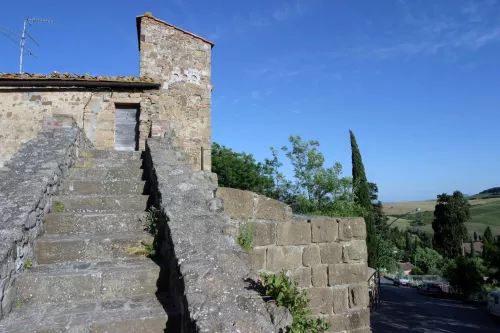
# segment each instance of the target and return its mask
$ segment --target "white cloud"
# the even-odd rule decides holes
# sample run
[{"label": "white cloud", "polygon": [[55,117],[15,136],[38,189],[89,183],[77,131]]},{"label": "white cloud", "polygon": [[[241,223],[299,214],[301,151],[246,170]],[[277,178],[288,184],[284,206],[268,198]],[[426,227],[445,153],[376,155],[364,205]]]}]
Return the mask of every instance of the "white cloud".
[{"label": "white cloud", "polygon": [[409,6],[415,2],[400,1],[402,12],[402,19],[407,29],[402,29],[396,33],[392,31],[383,38],[373,39],[365,44],[351,46],[331,52],[329,56],[337,59],[355,57],[359,58],[386,59],[400,57],[407,59],[418,56],[434,56],[440,54],[448,58],[455,58],[458,51],[474,51],[493,43],[500,43],[500,21],[491,13],[495,12],[484,3],[471,2],[464,6],[455,8],[454,15],[438,7],[434,7],[432,12],[423,10],[419,7],[415,8]]},{"label": "white cloud", "polygon": [[284,5],[277,9],[275,9],[272,16],[275,20],[280,21],[284,21],[295,17],[304,13],[305,12],[305,8],[301,3],[297,2],[297,3],[290,4],[288,3]]}]

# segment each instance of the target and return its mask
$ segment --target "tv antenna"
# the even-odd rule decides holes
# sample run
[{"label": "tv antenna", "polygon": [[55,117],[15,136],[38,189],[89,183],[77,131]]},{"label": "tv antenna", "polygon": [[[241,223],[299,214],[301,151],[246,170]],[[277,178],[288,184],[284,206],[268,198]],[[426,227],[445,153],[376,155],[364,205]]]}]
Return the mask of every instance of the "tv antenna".
[{"label": "tv antenna", "polygon": [[[34,37],[29,34],[27,30],[27,25],[31,26],[35,23],[54,23],[54,21],[49,19],[31,18],[24,18],[22,33],[21,35],[1,25],[0,26],[4,31],[0,31],[4,35],[15,43],[19,45],[20,49],[20,64],[19,73],[22,74],[23,58],[24,54],[32,56],[36,58],[35,53],[25,47],[26,41],[26,36],[34,42],[37,46],[41,46],[34,38]],[[13,36],[15,36],[21,39],[17,43]]]}]

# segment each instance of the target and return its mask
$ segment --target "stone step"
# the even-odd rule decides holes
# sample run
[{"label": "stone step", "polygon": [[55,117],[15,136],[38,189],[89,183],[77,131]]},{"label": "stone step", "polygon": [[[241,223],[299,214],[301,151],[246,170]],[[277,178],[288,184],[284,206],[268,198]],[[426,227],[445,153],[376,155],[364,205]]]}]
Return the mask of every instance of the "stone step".
[{"label": "stone step", "polygon": [[147,207],[148,195],[106,195],[104,196],[72,195],[70,196],[54,196],[51,209],[52,212],[94,212],[117,211],[145,211]]},{"label": "stone step", "polygon": [[16,280],[17,292],[17,299],[21,304],[48,303],[53,303],[67,301],[77,301],[89,299],[105,299],[143,295],[154,295],[157,290],[157,282],[160,272],[160,267],[147,257],[137,259],[119,260],[100,262],[77,262],[63,264],[43,265],[35,266],[28,270]]},{"label": "stone step", "polygon": [[137,160],[141,158],[142,152],[140,151],[127,151],[105,150],[92,149],[88,150],[80,151],[79,158],[89,158],[112,159],[135,159]]},{"label": "stone step", "polygon": [[142,165],[142,160],[138,159],[119,159],[97,158],[80,158],[75,161],[74,168],[113,168],[117,167],[128,168],[140,169]]},{"label": "stone step", "polygon": [[101,168],[70,168],[66,180],[91,180],[95,181],[114,180],[139,180],[143,179],[144,170],[136,168],[111,168],[107,169]]},{"label": "stone step", "polygon": [[168,323],[169,332],[179,318],[177,310],[168,303],[162,305],[154,295],[118,298],[103,300],[70,301],[61,303],[45,304],[21,305],[0,322],[0,333],[52,333],[97,332],[118,333],[131,332],[138,333],[165,332]]},{"label": "stone step", "polygon": [[49,234],[45,235],[36,241],[35,248],[35,255],[36,261],[39,265],[46,264],[83,261],[100,261],[142,257],[137,252],[145,248],[141,244],[143,241],[148,244],[152,244],[153,238],[150,234],[144,232],[130,232],[122,233],[85,235]]},{"label": "stone step", "polygon": [[67,180],[63,182],[62,193],[64,195],[117,195],[140,194],[145,194],[145,181],[133,181],[127,180],[115,181],[73,180]]},{"label": "stone step", "polygon": [[46,215],[45,223],[45,230],[46,234],[97,234],[131,232],[140,232],[145,230],[146,212],[116,213],[57,213],[53,212]]}]

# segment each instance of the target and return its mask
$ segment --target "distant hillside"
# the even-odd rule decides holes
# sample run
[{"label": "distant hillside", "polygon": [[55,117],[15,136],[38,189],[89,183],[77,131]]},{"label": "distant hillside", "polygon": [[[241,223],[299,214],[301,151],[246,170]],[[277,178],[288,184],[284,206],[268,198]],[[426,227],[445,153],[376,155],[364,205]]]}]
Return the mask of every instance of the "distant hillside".
[{"label": "distant hillside", "polygon": [[[494,187],[468,197],[471,206],[471,220],[466,223],[467,229],[471,234],[475,231],[481,236],[488,225],[495,235],[500,235],[500,187]],[[391,221],[400,216],[417,208],[421,208],[419,213],[411,213],[396,221],[394,225],[401,229],[405,229],[409,227],[414,227],[425,231],[432,232],[432,222],[434,218],[433,213],[436,203],[436,199],[431,201],[411,202],[388,203],[383,205],[384,212],[388,215]]]},{"label": "distant hillside", "polygon": [[495,187],[482,191],[479,193],[468,197],[469,200],[484,199],[496,198],[500,198],[500,187]]}]

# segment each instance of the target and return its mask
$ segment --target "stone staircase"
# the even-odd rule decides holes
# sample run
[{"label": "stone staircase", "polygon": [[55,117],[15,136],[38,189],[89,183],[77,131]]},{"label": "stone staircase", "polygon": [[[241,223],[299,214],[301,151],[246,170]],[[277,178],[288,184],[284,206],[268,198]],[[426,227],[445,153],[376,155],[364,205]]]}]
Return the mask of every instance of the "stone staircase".
[{"label": "stone staircase", "polygon": [[175,309],[169,308],[168,295],[161,291],[160,266],[144,255],[137,254],[137,249],[142,249],[141,242],[152,243],[152,237],[145,230],[145,221],[148,198],[142,176],[140,152],[127,152],[91,150],[82,152],[74,167],[70,169],[59,196],[53,198],[52,211],[46,216],[45,234],[36,241],[35,256],[32,268],[27,267],[17,281],[17,300],[12,312],[0,324],[0,332],[79,332],[166,332],[167,317],[175,318]]}]

